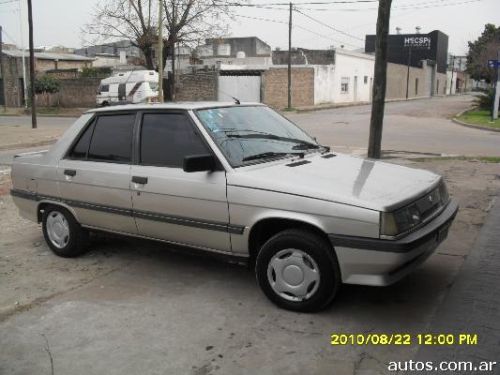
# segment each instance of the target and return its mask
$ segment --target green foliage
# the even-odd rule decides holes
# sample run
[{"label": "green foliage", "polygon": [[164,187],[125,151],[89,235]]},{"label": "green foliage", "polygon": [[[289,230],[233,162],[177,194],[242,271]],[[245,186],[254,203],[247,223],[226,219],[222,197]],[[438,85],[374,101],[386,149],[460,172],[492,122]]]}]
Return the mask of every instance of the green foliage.
[{"label": "green foliage", "polygon": [[493,24],[486,24],[482,35],[474,42],[468,42],[469,48],[467,56],[467,71],[473,79],[480,80],[484,79],[489,83],[494,82],[496,74],[495,69],[489,68],[487,64],[489,59],[497,59],[497,52],[500,47],[500,27],[497,27]]},{"label": "green foliage", "polygon": [[487,109],[475,109],[465,112],[457,119],[465,123],[482,127],[489,128],[500,129],[500,119],[493,121],[491,114],[491,108]]},{"label": "green foliage", "polygon": [[35,79],[34,90],[35,88],[35,93],[55,93],[59,92],[60,88],[60,82],[55,78],[48,75],[44,75],[44,76]]},{"label": "green foliage", "polygon": [[481,109],[492,111],[494,100],[495,94],[495,90],[493,89],[488,90],[488,91],[481,93],[475,98],[474,103],[475,105]]},{"label": "green foliage", "polygon": [[81,77],[88,78],[96,78],[107,77],[111,75],[112,73],[112,69],[108,67],[84,67],[81,73]]}]

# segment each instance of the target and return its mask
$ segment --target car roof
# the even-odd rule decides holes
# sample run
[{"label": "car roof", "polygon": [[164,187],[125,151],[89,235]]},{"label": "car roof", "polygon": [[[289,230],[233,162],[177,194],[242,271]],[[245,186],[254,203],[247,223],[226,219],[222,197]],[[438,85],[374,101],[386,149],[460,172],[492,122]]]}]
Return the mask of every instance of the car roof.
[{"label": "car roof", "polygon": [[253,102],[242,102],[240,105],[233,102],[220,102],[212,101],[210,102],[181,102],[159,103],[137,104],[115,105],[92,109],[88,110],[87,113],[100,112],[135,110],[154,109],[171,109],[192,110],[213,108],[220,107],[256,106],[265,106],[261,103]]}]

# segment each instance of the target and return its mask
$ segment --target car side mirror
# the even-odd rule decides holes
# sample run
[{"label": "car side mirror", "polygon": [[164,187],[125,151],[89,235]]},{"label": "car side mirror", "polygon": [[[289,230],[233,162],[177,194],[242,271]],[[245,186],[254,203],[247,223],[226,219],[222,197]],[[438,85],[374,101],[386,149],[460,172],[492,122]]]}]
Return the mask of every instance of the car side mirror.
[{"label": "car side mirror", "polygon": [[207,154],[200,155],[189,155],[184,158],[183,166],[183,170],[189,173],[194,172],[211,171],[215,170],[216,163],[213,155]]}]

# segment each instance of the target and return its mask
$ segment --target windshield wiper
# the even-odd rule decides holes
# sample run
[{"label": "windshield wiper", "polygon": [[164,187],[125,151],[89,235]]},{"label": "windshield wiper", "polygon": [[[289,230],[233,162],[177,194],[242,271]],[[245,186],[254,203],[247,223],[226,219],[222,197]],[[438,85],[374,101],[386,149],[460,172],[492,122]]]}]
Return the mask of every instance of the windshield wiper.
[{"label": "windshield wiper", "polygon": [[303,157],[304,155],[303,153],[297,152],[264,152],[262,153],[256,154],[245,157],[242,160],[243,162],[248,161],[256,160],[260,159],[276,157],[290,155],[295,155]]},{"label": "windshield wiper", "polygon": [[[264,139],[278,140],[280,141],[296,143],[302,146],[308,148],[302,148],[305,149],[318,148],[322,146],[306,141],[294,138],[283,137],[273,134],[261,132],[258,132],[254,134],[228,134],[227,137],[230,138],[244,138],[249,139],[253,138]],[[298,149],[295,145],[294,149]]]}]

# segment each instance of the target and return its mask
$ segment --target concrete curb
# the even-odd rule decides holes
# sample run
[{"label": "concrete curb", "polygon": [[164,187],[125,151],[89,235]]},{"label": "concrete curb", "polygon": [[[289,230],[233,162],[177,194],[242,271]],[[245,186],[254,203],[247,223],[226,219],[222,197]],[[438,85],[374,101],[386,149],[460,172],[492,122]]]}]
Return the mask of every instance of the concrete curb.
[{"label": "concrete curb", "polygon": [[[332,109],[352,107],[370,105],[372,102],[354,102],[356,103],[333,104],[329,104],[322,106],[322,105],[307,107],[300,107],[288,112],[303,113],[317,111]],[[386,99],[385,101],[386,103],[399,102],[406,102],[410,101],[419,100],[432,99],[433,97],[422,96],[420,97],[414,97],[406,99],[407,98]],[[287,112],[286,110],[280,112]],[[441,97],[447,97],[446,95]]]},{"label": "concrete curb", "polygon": [[456,114],[451,120],[453,122],[462,126],[481,130],[491,131],[496,132],[500,132],[500,128],[492,128],[479,125],[471,124],[458,120],[458,117],[471,110],[475,108],[469,108]]}]

